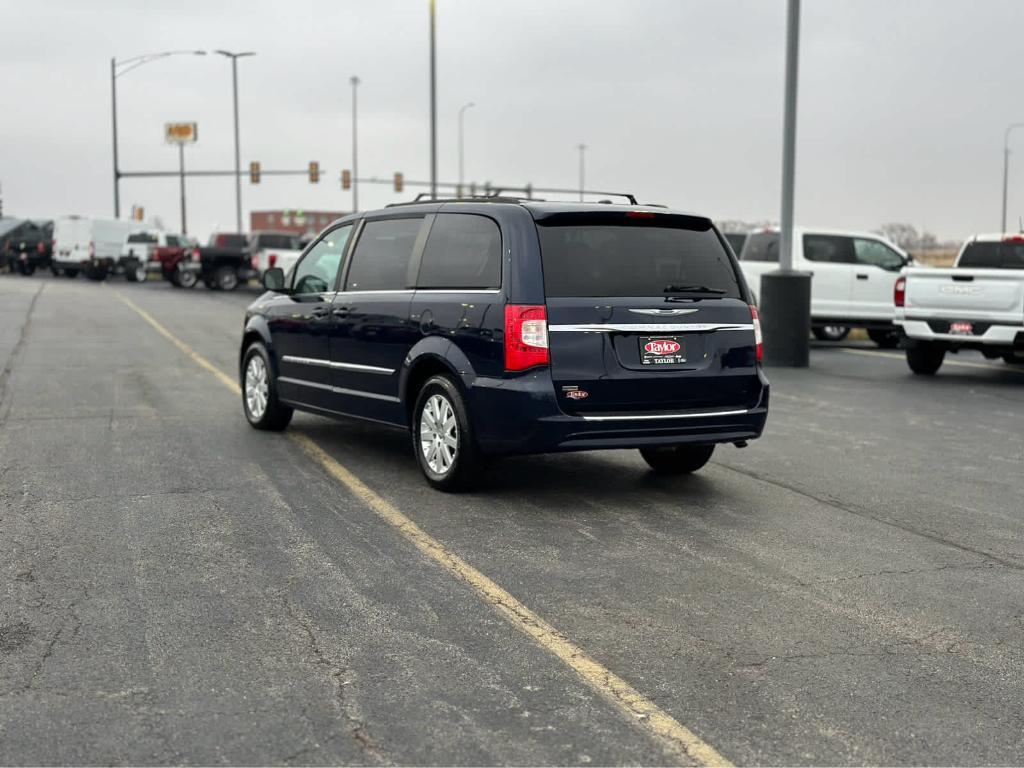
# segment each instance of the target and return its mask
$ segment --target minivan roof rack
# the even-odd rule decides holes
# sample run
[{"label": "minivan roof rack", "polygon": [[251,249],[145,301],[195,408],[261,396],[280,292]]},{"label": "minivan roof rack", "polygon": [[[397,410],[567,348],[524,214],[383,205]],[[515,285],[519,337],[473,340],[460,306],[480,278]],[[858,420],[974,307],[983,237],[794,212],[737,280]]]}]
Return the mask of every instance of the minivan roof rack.
[{"label": "minivan roof rack", "polygon": [[[487,202],[506,203],[545,202],[544,198],[504,195],[505,189],[495,188],[482,195],[457,196],[433,195],[429,192],[418,193],[412,201],[389,204],[385,207],[392,207],[416,204],[426,202]],[[636,198],[632,193],[599,192],[594,194],[602,196],[622,197],[629,201],[629,204],[638,205]],[[545,189],[537,191],[576,194],[574,190],[558,190]],[[602,200],[599,202],[610,204],[611,201]]]}]

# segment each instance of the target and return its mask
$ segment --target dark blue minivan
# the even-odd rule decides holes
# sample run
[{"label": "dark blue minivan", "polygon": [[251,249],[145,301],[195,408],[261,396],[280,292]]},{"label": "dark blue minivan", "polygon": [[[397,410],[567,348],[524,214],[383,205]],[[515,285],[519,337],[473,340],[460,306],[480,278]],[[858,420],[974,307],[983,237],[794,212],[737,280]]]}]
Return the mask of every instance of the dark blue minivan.
[{"label": "dark blue minivan", "polygon": [[265,293],[248,308],[240,358],[244,413],[255,429],[282,430],[296,409],[334,417],[355,417],[411,430],[414,453],[430,485],[454,491],[472,482],[486,458],[508,454],[636,447],[654,471],[686,474],[704,466],[717,443],[743,444],[760,436],[766,421],[769,387],[760,364],[761,342],[758,315],[731,250],[709,218],[636,205],[557,203],[490,197],[396,205],[339,219],[311,243],[288,275],[275,268],[264,274]]}]

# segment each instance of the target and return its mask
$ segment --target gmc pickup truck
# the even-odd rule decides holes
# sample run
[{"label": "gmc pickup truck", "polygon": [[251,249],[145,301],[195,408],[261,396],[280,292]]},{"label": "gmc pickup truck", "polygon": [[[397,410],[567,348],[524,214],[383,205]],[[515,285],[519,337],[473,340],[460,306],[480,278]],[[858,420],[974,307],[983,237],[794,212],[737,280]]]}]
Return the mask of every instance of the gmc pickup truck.
[{"label": "gmc pickup truck", "polygon": [[1018,234],[976,235],[964,244],[953,267],[949,269],[921,268],[904,268],[894,287],[895,323],[904,330],[907,362],[914,374],[933,375],[940,368],[947,353],[967,349],[976,350],[992,359],[1001,357],[1009,363],[1024,363],[1024,235]]}]

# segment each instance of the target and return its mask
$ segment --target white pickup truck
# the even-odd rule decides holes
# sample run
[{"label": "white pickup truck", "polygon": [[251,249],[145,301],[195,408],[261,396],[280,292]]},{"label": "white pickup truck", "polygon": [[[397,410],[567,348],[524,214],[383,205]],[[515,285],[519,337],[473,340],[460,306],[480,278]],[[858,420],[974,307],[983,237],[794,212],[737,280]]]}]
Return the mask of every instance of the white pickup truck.
[{"label": "white pickup truck", "polygon": [[907,336],[905,344],[908,365],[915,374],[933,375],[941,366],[947,352],[971,349],[980,351],[988,358],[1002,358],[1009,363],[1024,363],[1024,235],[1015,234],[977,235],[964,243],[953,269],[904,268],[895,286],[895,321]]},{"label": "white pickup truck", "polygon": [[287,273],[297,261],[302,252],[298,235],[288,233],[270,232],[255,232],[251,238],[251,266],[260,276],[268,269],[274,267],[281,268]]},{"label": "white pickup truck", "polygon": [[[795,227],[793,243],[793,269],[812,273],[811,299],[812,331],[817,338],[824,340],[842,340],[852,327],[865,328],[870,338],[881,347],[892,348],[899,344],[899,330],[894,326],[893,287],[901,269],[913,262],[909,256],[883,237],[870,233]],[[762,274],[779,269],[779,229],[771,228],[752,233],[747,237],[740,254],[740,266],[748,283],[755,294],[760,294],[760,282]]]}]

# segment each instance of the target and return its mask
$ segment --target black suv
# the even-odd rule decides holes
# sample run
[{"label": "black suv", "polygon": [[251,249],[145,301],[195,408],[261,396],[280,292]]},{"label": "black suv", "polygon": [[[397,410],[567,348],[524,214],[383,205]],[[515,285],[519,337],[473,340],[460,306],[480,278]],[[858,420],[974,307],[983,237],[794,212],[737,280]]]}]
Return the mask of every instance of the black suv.
[{"label": "black suv", "polygon": [[554,203],[494,197],[396,205],[339,219],[311,243],[287,277],[279,268],[266,271],[263,285],[269,290],[248,308],[239,359],[244,411],[252,427],[273,430],[285,429],[295,408],[329,416],[356,417],[409,429],[418,463],[431,486],[454,491],[472,482],[485,458],[505,454],[636,447],[651,467],[660,472],[689,473],[706,464],[717,442],[741,445],[760,436],[766,421],[769,387],[761,368],[760,325],[740,270],[721,235],[708,218],[633,205]]}]

